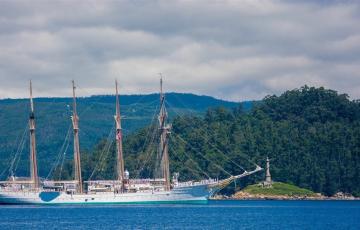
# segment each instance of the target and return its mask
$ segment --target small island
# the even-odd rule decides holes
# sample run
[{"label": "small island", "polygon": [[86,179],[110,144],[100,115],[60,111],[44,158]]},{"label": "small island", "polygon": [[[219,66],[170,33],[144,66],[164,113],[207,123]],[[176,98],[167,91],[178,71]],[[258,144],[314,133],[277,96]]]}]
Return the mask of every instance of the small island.
[{"label": "small island", "polygon": [[257,184],[249,185],[234,194],[230,197],[218,195],[213,198],[214,199],[248,200],[356,200],[360,199],[349,194],[338,192],[334,196],[328,197],[320,193],[313,192],[313,191],[290,184],[281,182],[274,182],[271,177],[270,170],[270,161],[268,157],[266,160],[266,165],[265,180]]},{"label": "small island", "polygon": [[318,193],[316,193],[307,189],[301,188],[294,185],[284,183],[280,182],[273,182],[271,186],[264,186],[262,183],[258,184],[250,185],[246,187],[240,191],[234,194],[231,198],[236,199],[267,199],[279,200],[302,199],[324,199],[325,197]]}]

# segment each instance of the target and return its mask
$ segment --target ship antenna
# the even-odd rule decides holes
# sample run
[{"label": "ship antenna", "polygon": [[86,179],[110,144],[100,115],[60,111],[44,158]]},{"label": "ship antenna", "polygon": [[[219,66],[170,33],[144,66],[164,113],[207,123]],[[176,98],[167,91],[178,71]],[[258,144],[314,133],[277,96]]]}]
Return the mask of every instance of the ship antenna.
[{"label": "ship antenna", "polygon": [[74,138],[74,157],[75,177],[76,182],[77,180],[78,186],[78,191],[79,193],[83,193],[82,181],[81,172],[80,150],[79,145],[79,135],[78,130],[79,132],[78,124],[79,116],[78,118],[76,107],[76,100],[75,89],[76,89],[74,81],[72,81],[73,93],[73,114],[71,117],[73,126]]},{"label": "ship antenna", "polygon": [[159,152],[161,153],[160,156],[162,156],[163,170],[163,176],[165,180],[165,189],[166,191],[170,191],[170,176],[169,165],[168,144],[168,136],[170,133],[170,125],[166,125],[167,114],[165,106],[165,97],[163,93],[163,78],[161,72],[160,74],[160,113],[158,119],[159,119],[160,131],[161,132],[160,137]]},{"label": "ship antenna", "polygon": [[37,164],[36,148],[35,129],[35,123],[34,106],[32,92],[32,82],[30,79],[30,110],[31,108],[29,119],[30,140],[30,168],[31,180],[33,183],[34,190],[39,188],[39,182]]},{"label": "ship antenna", "polygon": [[114,116],[116,124],[116,133],[117,153],[117,180],[120,181],[121,185],[121,192],[125,191],[124,190],[124,185],[125,181],[124,170],[123,150],[122,141],[122,131],[121,122],[120,107],[118,91],[118,84],[117,80],[115,80],[116,94],[116,115]]}]

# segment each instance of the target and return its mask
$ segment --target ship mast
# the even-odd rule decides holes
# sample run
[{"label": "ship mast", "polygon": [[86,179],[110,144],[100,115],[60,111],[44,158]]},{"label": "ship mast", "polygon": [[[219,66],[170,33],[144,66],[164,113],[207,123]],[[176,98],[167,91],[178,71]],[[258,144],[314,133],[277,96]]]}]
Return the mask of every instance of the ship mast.
[{"label": "ship mast", "polygon": [[117,153],[117,180],[121,182],[121,189],[123,193],[124,187],[124,164],[123,155],[122,136],[121,118],[120,111],[120,107],[118,91],[118,83],[116,79],[115,83],[116,89],[116,115],[114,116],[116,124],[116,133]]},{"label": "ship mast", "polygon": [[31,180],[33,183],[33,188],[35,189],[39,188],[38,170],[37,167],[36,147],[35,132],[35,122],[34,107],[32,93],[32,83],[30,79],[30,110],[31,108],[29,119],[30,140],[30,168]]},{"label": "ship mast", "polygon": [[168,136],[170,133],[170,125],[166,124],[166,120],[168,115],[165,106],[165,97],[163,93],[163,82],[161,74],[160,83],[160,112],[158,117],[160,129],[160,137],[159,152],[161,157],[162,155],[163,176],[165,180],[165,189],[166,191],[170,191],[170,176],[169,165],[168,144]]},{"label": "ship mast", "polygon": [[75,180],[77,181],[78,185],[78,191],[79,193],[83,193],[82,182],[81,171],[80,154],[79,141],[78,130],[79,132],[78,124],[79,116],[78,118],[76,107],[76,102],[75,89],[76,89],[74,81],[72,81],[73,91],[73,115],[71,116],[73,128],[74,136],[74,156]]}]

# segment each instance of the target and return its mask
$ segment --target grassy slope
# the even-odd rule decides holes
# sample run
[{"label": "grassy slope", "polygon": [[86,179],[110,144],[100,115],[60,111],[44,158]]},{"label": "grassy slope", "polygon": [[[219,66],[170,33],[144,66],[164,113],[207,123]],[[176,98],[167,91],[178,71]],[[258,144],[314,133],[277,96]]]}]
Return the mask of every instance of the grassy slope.
[{"label": "grassy slope", "polygon": [[246,188],[241,191],[244,192],[255,195],[262,195],[283,196],[313,196],[316,194],[315,193],[307,189],[300,188],[296,186],[284,183],[278,182],[274,182],[272,188],[266,188],[259,185],[258,184],[252,185],[247,186]]}]

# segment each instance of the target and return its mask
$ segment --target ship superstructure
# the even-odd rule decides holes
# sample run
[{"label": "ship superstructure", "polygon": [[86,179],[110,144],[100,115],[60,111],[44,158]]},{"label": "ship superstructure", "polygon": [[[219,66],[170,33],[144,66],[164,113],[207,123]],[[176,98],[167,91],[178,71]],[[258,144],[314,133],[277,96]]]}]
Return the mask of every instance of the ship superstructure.
[{"label": "ship superstructure", "polygon": [[76,94],[76,89],[74,81],[72,83],[73,106],[71,120],[72,119],[74,156],[74,180],[40,180],[38,176],[36,155],[34,106],[32,94],[32,84],[30,81],[30,116],[29,120],[30,142],[30,179],[26,180],[19,180],[15,177],[10,177],[9,180],[0,182],[0,203],[21,204],[102,204],[106,203],[123,204],[146,203],[202,203],[207,202],[208,198],[235,180],[253,174],[263,169],[256,165],[255,169],[251,171],[244,171],[242,174],[233,176],[223,180],[209,179],[197,181],[178,182],[178,173],[171,180],[170,175],[169,150],[169,138],[171,127],[167,122],[168,115],[166,110],[165,101],[165,95],[163,92],[163,81],[161,77],[160,82],[160,102],[158,118],[159,140],[158,149],[159,169],[154,178],[140,179],[130,179],[129,173],[125,168],[123,153],[122,132],[120,106],[117,80],[115,84],[116,99],[115,112],[116,169],[116,177],[111,180],[92,180],[84,181],[86,190],[85,191],[81,173],[81,165],[79,141],[79,118],[77,113]]}]

